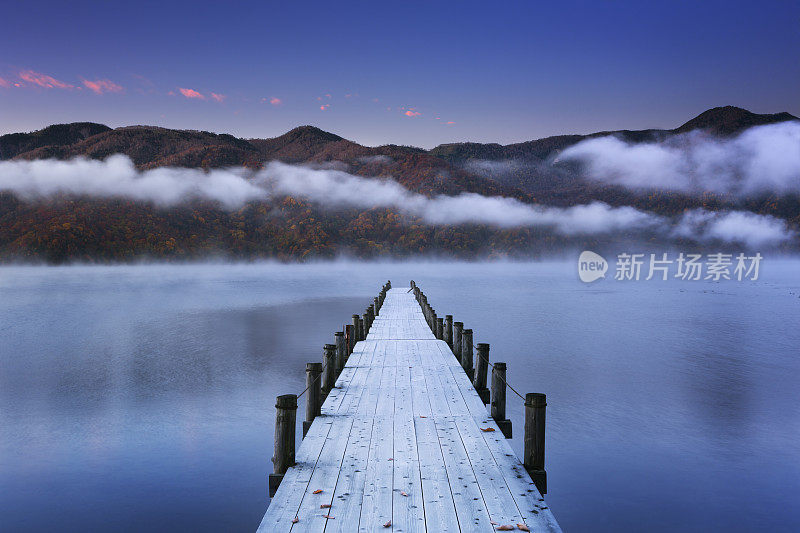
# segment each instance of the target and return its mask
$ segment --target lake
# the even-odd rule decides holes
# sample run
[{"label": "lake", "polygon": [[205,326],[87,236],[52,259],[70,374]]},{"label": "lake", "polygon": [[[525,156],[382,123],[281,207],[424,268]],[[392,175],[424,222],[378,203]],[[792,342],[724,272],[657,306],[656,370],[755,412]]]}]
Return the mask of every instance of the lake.
[{"label": "lake", "polygon": [[[508,362],[508,381],[520,391],[548,394],[547,439],[548,503],[565,531],[799,531],[800,520],[800,260],[766,258],[758,281],[579,281],[575,262],[406,263],[228,264],[39,267],[0,267],[0,519],[3,531],[255,531],[267,506],[275,395],[303,391],[305,362],[322,360],[322,346],[371,301],[387,278],[398,288],[414,278],[441,316],[452,314],[474,330],[475,342],[491,343],[491,360]],[[522,403],[509,393],[509,417],[514,423],[513,449],[522,456]]]}]

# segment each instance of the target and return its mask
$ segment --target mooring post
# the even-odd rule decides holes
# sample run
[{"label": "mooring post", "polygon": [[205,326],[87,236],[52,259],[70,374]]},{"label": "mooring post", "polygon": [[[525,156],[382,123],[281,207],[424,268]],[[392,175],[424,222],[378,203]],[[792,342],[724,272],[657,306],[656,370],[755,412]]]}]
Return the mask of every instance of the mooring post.
[{"label": "mooring post", "polygon": [[352,354],[355,342],[354,337],[354,330],[352,325],[345,325],[345,335],[347,340],[348,358],[350,354]]},{"label": "mooring post", "polygon": [[474,376],[473,363],[473,335],[471,329],[464,329],[462,332],[462,341],[461,364],[470,381],[472,381]]},{"label": "mooring post", "polygon": [[454,335],[453,344],[453,352],[459,362],[461,361],[462,340],[463,322],[458,321],[453,324]]},{"label": "mooring post", "polygon": [[444,340],[444,333],[443,335],[444,327],[444,322],[443,318],[439,317],[437,318],[436,329],[436,338],[440,340]]},{"label": "mooring post", "polygon": [[362,333],[362,340],[366,340],[367,335],[369,330],[368,319],[369,321],[368,313],[365,311],[362,315],[361,323]]},{"label": "mooring post", "polygon": [[345,365],[347,354],[346,342],[344,337],[344,333],[338,330],[335,334],[336,356],[336,373],[337,377],[342,371]]},{"label": "mooring post", "polygon": [[544,467],[545,455],[545,421],[546,395],[541,393],[527,393],[525,400],[524,465],[541,494],[545,494],[547,490],[546,472]]},{"label": "mooring post", "polygon": [[477,343],[475,374],[473,385],[484,404],[490,404],[490,392],[487,387],[487,383],[489,360],[489,351],[490,345],[487,343]]},{"label": "mooring post", "polygon": [[506,362],[496,362],[493,366],[491,387],[491,399],[490,410],[491,416],[497,424],[506,439],[512,438],[512,423],[506,416]]},{"label": "mooring post", "polygon": [[353,323],[352,325],[353,333],[352,338],[353,336],[353,346],[360,340],[359,315],[353,313],[352,318]]},{"label": "mooring post", "polygon": [[282,479],[288,468],[295,465],[295,440],[296,422],[297,396],[293,394],[277,396],[276,403],[276,421],[274,439],[274,454],[272,459],[274,473],[269,475],[269,480],[268,484],[270,497],[274,496]]},{"label": "mooring post", "polygon": [[303,436],[304,438],[313,421],[321,412],[321,375],[323,368],[322,363],[316,362],[306,364],[306,384],[307,388],[306,395],[306,419],[303,423]]},{"label": "mooring post", "polygon": [[452,351],[453,345],[453,315],[446,315],[445,320],[444,335],[444,339]]},{"label": "mooring post", "polygon": [[324,344],[324,367],[322,389],[323,398],[326,398],[334,386],[336,378],[336,345],[332,344]]},{"label": "mooring post", "polygon": [[376,316],[380,313],[379,312],[381,305],[378,297],[375,297],[373,303],[373,307],[375,312],[375,316]]},{"label": "mooring post", "polygon": [[437,313],[433,310],[431,315],[431,319],[429,325],[431,330],[435,337],[437,335],[436,334]]}]

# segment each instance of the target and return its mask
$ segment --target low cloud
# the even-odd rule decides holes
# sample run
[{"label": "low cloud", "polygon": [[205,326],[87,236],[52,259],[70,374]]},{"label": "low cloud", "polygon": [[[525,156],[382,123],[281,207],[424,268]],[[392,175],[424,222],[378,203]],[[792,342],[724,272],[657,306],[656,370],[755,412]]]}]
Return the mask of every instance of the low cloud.
[{"label": "low cloud", "polygon": [[329,209],[352,208],[388,208],[435,225],[482,224],[500,228],[539,227],[550,229],[562,235],[640,234],[655,235],[665,238],[686,238],[701,242],[731,242],[753,247],[777,245],[797,237],[784,221],[772,217],[737,211],[714,213],[703,210],[690,211],[675,219],[664,217],[629,207],[615,207],[599,202],[562,208],[527,204],[512,198],[465,193],[454,196],[439,195],[430,197],[410,191],[390,178],[365,178],[334,168],[316,168],[272,162],[256,173],[242,168],[205,171],[199,169],[163,168],[139,171],[125,155],[114,155],[103,161],[79,158],[67,161],[48,160],[0,162],[0,191],[10,192],[24,199],[31,200],[66,194],[102,198],[126,198],[167,207],[195,200],[216,201],[227,209],[236,209],[251,201],[266,201],[274,197],[289,195],[308,200]]},{"label": "low cloud", "polygon": [[7,80],[1,77],[0,78],[0,88],[9,88],[11,87],[11,83]]},{"label": "low cloud", "polygon": [[358,158],[358,161],[365,164],[389,164],[395,161],[391,157],[384,155],[371,155],[369,156],[363,156]]},{"label": "low cloud", "polygon": [[631,144],[612,136],[586,140],[563,151],[558,159],[578,161],[584,165],[587,178],[632,189],[656,189],[698,194],[708,192],[742,198],[765,193],[788,194],[800,194],[800,122],[792,121],[750,128],[734,138],[719,138],[700,131],[696,131],[671,137],[658,143]]},{"label": "low cloud", "polygon": [[106,93],[119,93],[124,92],[124,88],[112,81],[107,79],[89,80],[83,79],[82,82],[84,86],[93,92],[100,95]]},{"label": "low cloud", "polygon": [[24,70],[19,73],[19,77],[24,81],[39,87],[47,89],[74,89],[75,86],[59,80],[51,76],[31,70]]},{"label": "low cloud", "polygon": [[227,96],[223,94],[221,94],[210,92],[210,97],[214,100],[219,103],[223,103],[226,100]]},{"label": "low cloud", "polygon": [[277,106],[281,105],[283,102],[280,98],[276,97],[271,97],[269,98],[263,98],[262,101],[264,102],[268,102],[270,105]]},{"label": "low cloud", "polygon": [[198,99],[205,100],[205,96],[201,93],[193,89],[185,88],[179,88],[179,92],[185,97],[189,99]]}]

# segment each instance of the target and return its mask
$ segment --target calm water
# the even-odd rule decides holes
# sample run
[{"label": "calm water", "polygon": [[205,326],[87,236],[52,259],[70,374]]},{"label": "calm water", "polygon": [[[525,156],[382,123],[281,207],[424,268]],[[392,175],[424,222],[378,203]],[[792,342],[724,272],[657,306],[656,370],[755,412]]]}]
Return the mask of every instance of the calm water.
[{"label": "calm water", "polygon": [[[403,287],[413,277],[442,316],[450,312],[475,330],[475,342],[491,342],[491,358],[508,362],[510,383],[523,391],[548,393],[547,462],[550,506],[566,531],[799,531],[800,522],[800,261],[765,260],[759,282],[578,282],[572,263],[516,264],[236,265],[0,268],[0,528],[4,531],[254,531],[268,503],[265,478],[270,471],[274,396],[303,389],[305,362],[321,359],[322,346],[353,312],[361,312],[387,278]],[[522,405],[509,397],[517,454],[521,453]]]}]

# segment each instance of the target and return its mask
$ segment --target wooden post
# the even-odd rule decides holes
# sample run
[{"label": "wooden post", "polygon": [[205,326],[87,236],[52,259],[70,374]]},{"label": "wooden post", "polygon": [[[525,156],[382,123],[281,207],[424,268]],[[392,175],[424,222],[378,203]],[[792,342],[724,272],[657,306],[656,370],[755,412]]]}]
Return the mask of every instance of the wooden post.
[{"label": "wooden post", "polygon": [[431,314],[431,319],[429,323],[430,328],[435,337],[436,335],[436,331],[437,315],[434,309]]},{"label": "wooden post", "polygon": [[436,327],[436,338],[440,340],[443,340],[444,336],[443,334],[444,326],[443,318],[439,317],[437,318]]},{"label": "wooden post", "polygon": [[324,367],[322,389],[323,398],[326,398],[335,385],[336,373],[335,375],[336,365],[336,345],[332,344],[324,344]]},{"label": "wooden post", "polygon": [[312,423],[316,416],[320,415],[322,402],[321,397],[321,375],[323,368],[322,363],[316,362],[306,364],[306,384],[307,388],[306,395],[306,419],[303,423],[303,438],[305,436]]},{"label": "wooden post", "polygon": [[342,371],[344,367],[347,356],[347,350],[344,336],[344,332],[339,331],[335,333],[336,357],[336,373],[337,377]]},{"label": "wooden post", "polygon": [[473,363],[473,344],[472,346],[473,337],[471,329],[464,329],[462,332],[462,338],[461,365],[471,382],[474,376]]},{"label": "wooden post", "polygon": [[475,376],[473,384],[476,391],[484,404],[489,404],[490,398],[490,393],[487,387],[487,383],[489,360],[489,351],[490,345],[486,343],[479,343],[477,346],[477,351],[475,365]]},{"label": "wooden post", "polygon": [[354,333],[354,329],[352,325],[345,325],[345,334],[347,339],[348,347],[348,358],[350,353],[351,355],[355,344]]},{"label": "wooden post", "polygon": [[448,345],[452,351],[453,345],[453,315],[446,315],[445,319],[444,338]]},{"label": "wooden post", "polygon": [[361,340],[360,335],[360,329],[359,324],[360,320],[359,315],[353,313],[352,317],[353,323],[353,346],[357,342]]},{"label": "wooden post", "polygon": [[375,316],[376,316],[380,313],[379,312],[381,305],[378,297],[375,297],[373,303],[373,307],[375,312]]},{"label": "wooden post", "polygon": [[506,418],[506,362],[496,362],[493,366],[491,388],[491,406],[490,411],[492,417],[499,427],[505,438],[512,438],[512,422]]},{"label": "wooden post", "polygon": [[269,475],[269,489],[270,497],[274,496],[282,479],[288,468],[295,465],[295,440],[296,422],[297,396],[293,394],[278,396],[276,402],[276,421],[274,439],[274,455],[272,459],[274,473]]},{"label": "wooden post", "polygon": [[361,331],[362,336],[362,340],[366,340],[367,335],[369,330],[368,321],[368,313],[365,311],[366,312],[362,314],[362,317],[360,321],[362,332]]},{"label": "wooden post", "polygon": [[541,393],[527,393],[525,400],[524,466],[532,478],[541,495],[547,492],[546,474],[544,466],[545,454],[545,421],[546,395]]},{"label": "wooden post", "polygon": [[463,322],[458,321],[453,323],[454,331],[453,348],[453,352],[459,362],[461,361],[462,337],[463,326]]}]

